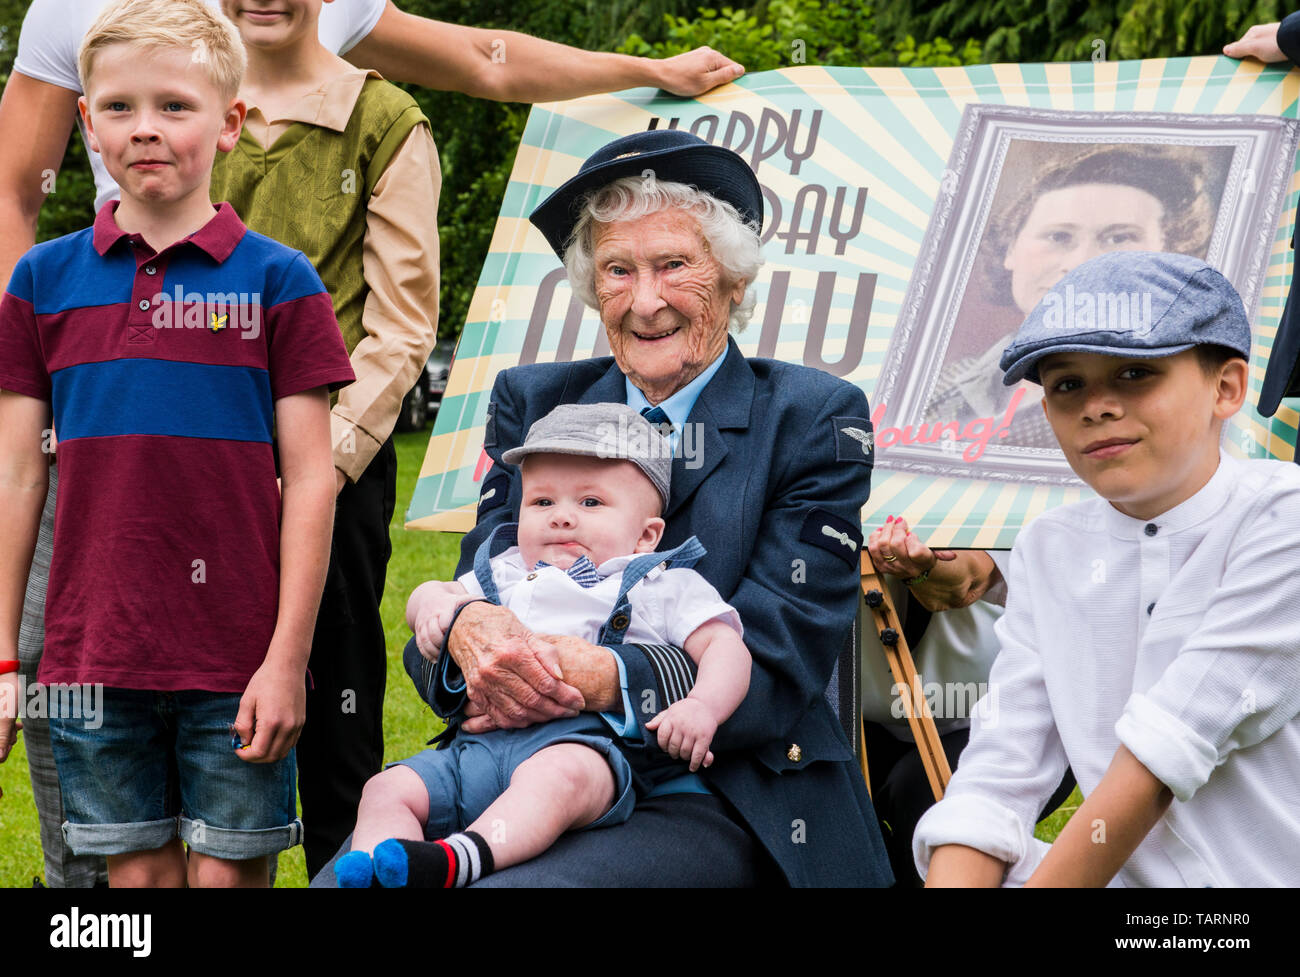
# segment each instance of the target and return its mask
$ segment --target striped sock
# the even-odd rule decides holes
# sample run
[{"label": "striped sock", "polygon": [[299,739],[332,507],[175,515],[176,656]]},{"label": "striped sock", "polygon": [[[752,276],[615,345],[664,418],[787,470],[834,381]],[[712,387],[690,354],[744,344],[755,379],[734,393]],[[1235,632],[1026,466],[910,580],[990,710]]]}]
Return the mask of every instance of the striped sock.
[{"label": "striped sock", "polygon": [[486,841],[475,832],[467,831],[433,842],[389,839],[375,848],[373,858],[375,876],[384,887],[448,888],[468,886],[494,869],[491,851]]}]

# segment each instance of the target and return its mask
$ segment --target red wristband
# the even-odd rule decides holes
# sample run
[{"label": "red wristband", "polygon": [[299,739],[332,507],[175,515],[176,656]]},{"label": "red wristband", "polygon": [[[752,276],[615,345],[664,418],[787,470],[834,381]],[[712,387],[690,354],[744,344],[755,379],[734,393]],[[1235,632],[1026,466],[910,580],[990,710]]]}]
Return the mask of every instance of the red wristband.
[{"label": "red wristband", "polygon": [[16,659],[4,660],[0,661],[0,675],[19,671],[20,667],[20,661]]}]

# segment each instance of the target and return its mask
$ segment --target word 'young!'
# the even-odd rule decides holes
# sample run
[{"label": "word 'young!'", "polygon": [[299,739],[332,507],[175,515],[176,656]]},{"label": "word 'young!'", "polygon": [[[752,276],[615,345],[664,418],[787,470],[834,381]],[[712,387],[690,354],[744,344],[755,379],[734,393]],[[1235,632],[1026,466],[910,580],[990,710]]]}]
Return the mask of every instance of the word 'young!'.
[{"label": "word 'young!'", "polygon": [[886,407],[885,403],[877,404],[871,419],[875,434],[875,445],[883,449],[895,444],[933,444],[939,442],[948,434],[953,444],[960,440],[973,442],[962,452],[962,459],[970,464],[979,460],[993,437],[1004,438],[1008,436],[1015,412],[1026,391],[1018,388],[1013,394],[1001,422],[996,422],[994,416],[976,418],[963,425],[957,421],[920,424],[915,431],[910,424],[902,428],[882,427]]}]

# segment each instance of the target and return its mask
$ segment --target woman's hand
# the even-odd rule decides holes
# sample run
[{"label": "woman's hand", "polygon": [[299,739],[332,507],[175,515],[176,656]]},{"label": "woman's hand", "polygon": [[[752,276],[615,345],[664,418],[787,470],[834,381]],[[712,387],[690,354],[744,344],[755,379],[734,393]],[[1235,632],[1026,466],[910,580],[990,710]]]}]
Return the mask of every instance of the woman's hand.
[{"label": "woman's hand", "polygon": [[578,689],[566,683],[559,662],[559,652],[554,644],[532,633],[506,608],[480,601],[464,608],[449,636],[448,650],[464,674],[468,698],[490,722],[466,728],[468,732],[489,728],[519,728],[557,718],[576,716],[587,704]]},{"label": "woman's hand", "polygon": [[948,562],[957,559],[957,553],[952,550],[932,550],[909,531],[906,522],[900,517],[890,516],[883,525],[872,532],[868,539],[868,549],[877,573],[886,574],[908,580],[933,571],[939,562]]},{"label": "woman's hand", "polygon": [[928,578],[908,585],[912,593],[927,610],[938,612],[966,607],[978,600],[1003,578],[987,552],[976,550],[933,550],[919,540],[901,517],[890,516],[884,525],[874,530],[868,538],[867,547],[877,572],[898,577],[906,581],[927,574]]}]

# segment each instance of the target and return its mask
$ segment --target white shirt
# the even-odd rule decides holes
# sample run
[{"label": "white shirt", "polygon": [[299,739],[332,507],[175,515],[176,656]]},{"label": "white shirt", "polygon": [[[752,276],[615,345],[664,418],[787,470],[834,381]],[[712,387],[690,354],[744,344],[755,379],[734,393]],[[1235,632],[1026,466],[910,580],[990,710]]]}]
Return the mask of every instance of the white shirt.
[{"label": "white shirt", "polygon": [[[518,547],[512,547],[492,559],[493,574],[503,605],[514,612],[521,622],[535,632],[575,636],[594,643],[615,605],[624,568],[637,554],[612,558],[596,567],[601,581],[591,588],[584,588],[554,565],[530,572],[524,565]],[[653,569],[627,594],[633,610],[625,641],[631,643],[670,644],[683,649],[687,637],[706,622],[718,617],[743,636],[739,615],[701,575],[688,568]],[[473,571],[457,579],[472,596],[483,595]]]},{"label": "white shirt", "polygon": [[[86,33],[110,0],[34,0],[26,13],[18,43],[13,70],[32,78],[82,94],[78,70],[78,53]],[[386,0],[337,0],[322,6],[318,26],[321,44],[334,53],[344,54],[373,30],[385,8]],[[94,175],[97,190],[95,205],[96,213],[108,200],[119,198],[120,191],[103,165],[100,155],[92,151],[87,142],[86,149]],[[205,0],[208,6],[220,13],[220,0]],[[85,130],[78,116],[78,125],[85,141]]]},{"label": "white shirt", "polygon": [[1121,742],[1176,798],[1112,882],[1112,886],[1300,886],[1300,469],[1288,462],[1240,461],[1223,454],[1215,474],[1195,496],[1151,521],[1130,519],[1100,498],[1049,511],[1023,530],[1014,546],[1007,610],[995,629],[1003,647],[989,677],[995,702],[986,720],[976,709],[971,739],[944,799],[922,818],[912,840],[918,869],[924,876],[933,850],[942,844],[962,843],[1011,863],[1006,884],[1024,883],[1048,847],[1032,839],[1035,816],[1070,764],[1085,796],[1097,787]]}]

